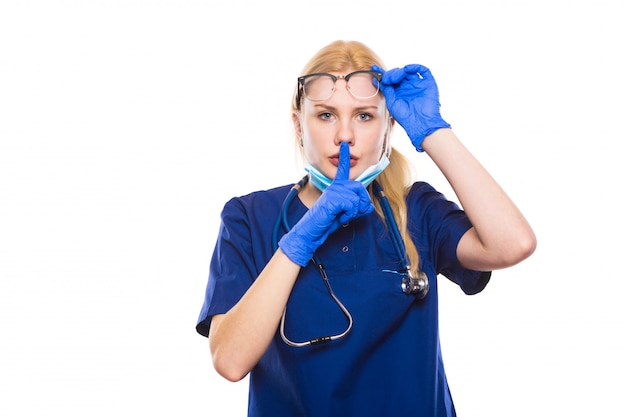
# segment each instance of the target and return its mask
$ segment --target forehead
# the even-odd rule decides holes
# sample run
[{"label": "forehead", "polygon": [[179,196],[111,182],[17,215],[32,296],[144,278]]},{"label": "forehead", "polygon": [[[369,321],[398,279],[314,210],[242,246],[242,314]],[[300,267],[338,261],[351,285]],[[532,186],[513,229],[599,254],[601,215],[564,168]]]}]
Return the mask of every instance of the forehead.
[{"label": "forehead", "polygon": [[357,71],[352,68],[347,68],[342,70],[336,71],[329,71],[329,73],[339,77],[343,77]]},{"label": "forehead", "polygon": [[381,93],[369,98],[357,98],[352,95],[344,88],[336,88],[335,93],[327,99],[320,101],[304,100],[303,107],[307,111],[331,110],[336,111],[346,110],[353,111],[359,111],[374,112],[383,115],[386,111],[386,107],[384,97]]}]

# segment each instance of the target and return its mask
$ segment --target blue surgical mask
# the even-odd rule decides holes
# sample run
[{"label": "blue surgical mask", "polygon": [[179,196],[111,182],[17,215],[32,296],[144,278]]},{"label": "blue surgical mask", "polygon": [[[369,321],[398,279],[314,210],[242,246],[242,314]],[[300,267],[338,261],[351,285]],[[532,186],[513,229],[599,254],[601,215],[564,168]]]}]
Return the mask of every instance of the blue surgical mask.
[{"label": "blue surgical mask", "polygon": [[[390,162],[386,154],[385,153],[377,163],[367,168],[367,169],[354,180],[362,183],[366,187],[373,182],[376,177],[388,166]],[[304,169],[310,174],[310,179],[313,185],[315,185],[322,193],[333,181],[309,163]]]}]

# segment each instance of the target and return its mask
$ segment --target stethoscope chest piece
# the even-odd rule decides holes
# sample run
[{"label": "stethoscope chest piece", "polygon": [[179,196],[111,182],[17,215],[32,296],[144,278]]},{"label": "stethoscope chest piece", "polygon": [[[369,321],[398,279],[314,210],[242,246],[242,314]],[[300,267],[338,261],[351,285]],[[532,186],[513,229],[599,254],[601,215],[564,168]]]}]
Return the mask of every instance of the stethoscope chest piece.
[{"label": "stethoscope chest piece", "polygon": [[415,297],[420,299],[424,298],[427,294],[429,289],[429,282],[427,277],[424,272],[420,271],[417,278],[412,276],[411,272],[409,270],[403,279],[402,278],[401,287],[404,294],[417,296]]},{"label": "stethoscope chest piece", "polygon": [[406,249],[392,211],[387,198],[382,188],[376,180],[373,183],[374,190],[379,200],[391,238],[394,247],[400,259],[404,260],[406,267],[404,270],[405,274],[401,282],[401,287],[404,294],[414,296],[418,299],[423,299],[427,294],[429,290],[429,283],[427,275],[421,270],[415,278],[411,272],[410,261],[406,253]]}]

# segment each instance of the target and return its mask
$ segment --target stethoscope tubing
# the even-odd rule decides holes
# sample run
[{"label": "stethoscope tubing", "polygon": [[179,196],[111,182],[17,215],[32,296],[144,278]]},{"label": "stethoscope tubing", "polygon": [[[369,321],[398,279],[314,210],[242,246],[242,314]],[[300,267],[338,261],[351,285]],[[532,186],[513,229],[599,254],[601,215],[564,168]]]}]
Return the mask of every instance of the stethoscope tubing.
[{"label": "stethoscope tubing", "polygon": [[[406,294],[415,295],[419,298],[423,298],[428,291],[428,278],[422,271],[417,279],[412,276],[410,268],[410,261],[406,252],[406,247],[402,238],[389,202],[382,188],[377,181],[373,181],[373,188],[376,196],[379,200],[386,224],[390,233],[394,250],[406,269],[402,271],[405,275],[401,283],[402,291]],[[353,318],[348,310],[335,294],[323,266],[314,255],[311,260],[317,268],[330,295],[343,312],[348,320],[348,327],[341,333],[334,335],[316,337],[307,341],[297,342],[290,340],[285,334],[285,319],[287,310],[286,305],[281,318],[280,335],[284,342],[290,346],[301,347],[328,342],[342,338],[351,331],[353,324]],[[272,243],[274,252],[278,249],[278,236],[282,227],[287,231],[291,230],[287,217],[288,208],[292,201],[301,189],[305,186],[309,179],[307,174],[290,189],[282,205],[279,216],[272,231]]]},{"label": "stethoscope tubing", "polygon": [[395,251],[399,258],[404,262],[404,266],[410,269],[409,267],[410,263],[406,252],[406,248],[395,219],[394,215],[387,198],[382,188],[376,180],[372,183],[376,196],[378,197],[391,238]]}]

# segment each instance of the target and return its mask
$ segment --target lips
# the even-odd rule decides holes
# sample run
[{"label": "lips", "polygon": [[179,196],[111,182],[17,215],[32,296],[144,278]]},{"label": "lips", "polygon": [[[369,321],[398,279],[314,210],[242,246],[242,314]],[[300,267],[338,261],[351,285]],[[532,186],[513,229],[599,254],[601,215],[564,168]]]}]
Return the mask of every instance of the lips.
[{"label": "lips", "polygon": [[[338,153],[334,155],[333,155],[328,158],[331,164],[335,166],[336,167],[338,167],[339,163],[339,155]],[[356,157],[351,156],[350,159],[350,166],[351,168],[355,166],[358,162],[358,158]]]}]

